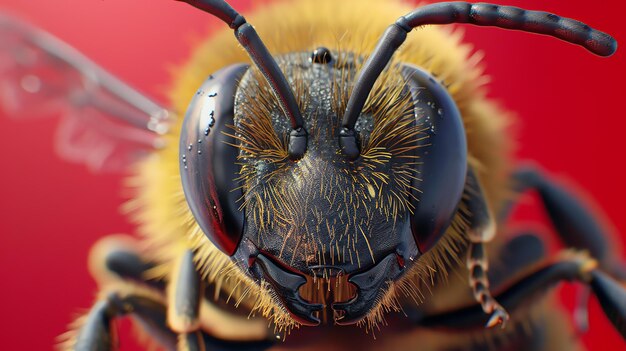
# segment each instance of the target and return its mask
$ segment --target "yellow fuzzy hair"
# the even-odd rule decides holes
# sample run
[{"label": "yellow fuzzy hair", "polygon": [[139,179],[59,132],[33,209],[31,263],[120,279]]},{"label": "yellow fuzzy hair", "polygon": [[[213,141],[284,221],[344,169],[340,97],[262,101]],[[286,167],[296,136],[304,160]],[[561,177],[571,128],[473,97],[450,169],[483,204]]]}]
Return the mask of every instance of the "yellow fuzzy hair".
[{"label": "yellow fuzzy hair", "polygon": [[[140,164],[136,175],[129,180],[130,185],[138,189],[138,196],[127,205],[127,209],[139,223],[141,232],[154,260],[161,263],[152,273],[156,276],[168,278],[170,268],[180,250],[190,247],[196,250],[197,265],[208,282],[215,284],[252,312],[258,311],[263,317],[272,318],[279,329],[288,330],[296,325],[282,307],[276,305],[270,290],[263,286],[259,288],[235,268],[230,260],[209,242],[193,219],[184,198],[179,173],[178,142],[182,117],[176,121],[168,137],[168,146]],[[431,27],[415,29],[395,56],[395,61],[417,65],[429,71],[444,83],[460,109],[467,133],[470,164],[477,169],[489,201],[495,210],[506,195],[506,179],[510,148],[505,130],[507,123],[506,114],[485,98],[482,86],[486,80],[479,65],[479,57],[471,54],[472,48],[460,42],[461,34],[449,27]],[[279,2],[260,8],[256,12],[244,13],[249,23],[253,24],[270,51],[275,55],[293,52],[308,52],[321,45],[335,51],[369,54],[386,27],[414,7],[396,0],[379,1],[369,0],[301,0]],[[212,73],[231,64],[251,61],[246,53],[238,44],[231,30],[224,25],[222,29],[215,32],[197,44],[190,59],[175,71],[175,82],[170,94],[174,110],[179,116],[183,116],[189,102],[202,82]],[[398,309],[396,292],[403,292],[418,303],[426,298],[419,288],[425,285],[430,289],[434,278],[445,279],[448,266],[458,265],[464,243],[462,215],[457,215],[455,222],[437,247],[422,257],[407,279],[394,285],[365,323],[370,326],[384,321],[382,311]]]}]

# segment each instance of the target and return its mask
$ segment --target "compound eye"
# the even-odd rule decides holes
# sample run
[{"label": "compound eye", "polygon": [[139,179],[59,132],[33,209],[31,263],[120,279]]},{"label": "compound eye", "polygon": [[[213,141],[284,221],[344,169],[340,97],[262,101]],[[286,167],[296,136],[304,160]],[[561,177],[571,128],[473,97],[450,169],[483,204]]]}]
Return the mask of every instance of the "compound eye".
[{"label": "compound eye", "polygon": [[420,161],[417,167],[419,181],[415,180],[412,200],[415,207],[411,220],[411,228],[413,236],[421,253],[425,253],[435,245],[448,228],[460,202],[465,183],[467,168],[467,145],[464,127],[460,113],[454,101],[443,85],[436,80],[433,76],[419,68],[407,65],[402,69],[411,90],[416,109],[417,124],[424,124],[429,136],[427,146],[420,149]]},{"label": "compound eye", "polygon": [[207,79],[198,90],[191,102],[182,125],[180,144],[180,170],[184,193],[188,204],[198,224],[210,241],[223,252],[230,256],[235,252],[241,238],[244,224],[244,213],[239,210],[237,201],[242,197],[242,190],[237,180],[239,176],[239,168],[237,164],[238,148],[234,146],[238,143],[232,136],[234,109],[234,99],[238,84],[242,76],[248,70],[248,65],[241,64],[227,67],[217,72]]}]

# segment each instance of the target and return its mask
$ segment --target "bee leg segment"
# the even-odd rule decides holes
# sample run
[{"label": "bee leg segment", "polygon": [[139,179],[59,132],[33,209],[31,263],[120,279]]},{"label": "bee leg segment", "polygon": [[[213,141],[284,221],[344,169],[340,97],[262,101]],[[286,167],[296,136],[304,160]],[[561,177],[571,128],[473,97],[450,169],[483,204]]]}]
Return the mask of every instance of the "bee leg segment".
[{"label": "bee leg segment", "polygon": [[113,324],[114,320],[119,317],[131,314],[143,325],[148,329],[152,330],[151,335],[158,339],[159,344],[167,349],[173,349],[175,344],[176,336],[165,324],[165,308],[162,302],[141,294],[124,294],[120,292],[112,292],[106,298],[99,301],[93,306],[85,318],[74,339],[68,342],[67,350],[84,351],[107,351],[117,349],[118,343]]},{"label": "bee leg segment", "polygon": [[[547,291],[561,281],[578,281],[589,285],[596,296],[603,310],[618,332],[626,339],[626,286],[622,285],[598,268],[598,261],[581,252],[565,251],[554,260],[541,265],[539,265],[514,281],[502,284],[506,289],[497,295],[498,299],[510,310],[517,310],[527,308],[538,295]],[[435,315],[427,316],[418,321],[419,325],[437,328],[452,328],[462,330],[479,326],[485,319],[482,306],[475,305]]]},{"label": "bee leg segment", "polygon": [[135,252],[123,250],[115,250],[109,252],[105,258],[105,265],[106,269],[124,279],[130,279],[139,282],[147,282],[144,276],[145,272],[154,267],[153,263],[146,262]]},{"label": "bee leg segment", "polygon": [[179,334],[177,349],[179,351],[205,351],[206,347],[202,333],[199,331],[195,331],[197,332],[185,333]]},{"label": "bee leg segment", "polygon": [[[626,268],[623,263],[618,260],[611,243],[607,238],[607,230],[598,216],[571,191],[556,182],[551,180],[539,169],[533,166],[524,166],[513,174],[516,190],[521,193],[530,190],[536,190],[550,219],[560,238],[567,246],[587,251],[598,260],[603,269],[621,279],[626,281]],[[501,217],[507,216],[513,204],[509,204]]]},{"label": "bee leg segment", "polygon": [[199,313],[204,289],[200,275],[197,271],[193,259],[193,252],[190,250],[185,250],[179,257],[175,263],[172,278],[168,285],[167,291],[168,301],[167,319],[169,327],[179,334],[178,350],[205,350],[203,339],[197,332],[200,327]]},{"label": "bee leg segment", "polygon": [[485,327],[491,328],[500,323],[503,329],[509,319],[509,315],[503,307],[493,298],[489,289],[489,280],[487,276],[488,266],[488,261],[484,245],[484,243],[489,242],[495,236],[495,223],[484,197],[480,184],[473,170],[469,167],[466,182],[466,192],[467,196],[464,203],[471,217],[467,233],[470,241],[468,250],[467,265],[469,272],[469,284],[473,291],[474,297],[480,304],[485,314],[491,315]]},{"label": "bee leg segment", "polygon": [[485,257],[484,248],[482,243],[470,243],[470,252],[467,265],[470,272],[469,283],[473,291],[474,297],[481,305],[484,313],[492,315],[485,326],[490,328],[500,324],[504,328],[509,318],[507,311],[493,298],[489,289],[489,282],[487,276],[487,261]]},{"label": "bee leg segment", "polygon": [[513,234],[511,238],[503,244],[497,260],[499,264],[492,267],[488,273],[491,286],[496,287],[502,286],[514,276],[519,274],[538,264],[544,260],[547,254],[547,249],[543,240],[537,235],[529,230],[524,230]]},{"label": "bee leg segment", "polygon": [[115,334],[113,334],[111,329],[112,325],[112,320],[116,314],[114,309],[108,301],[100,301],[93,306],[86,319],[85,323],[79,332],[76,339],[75,343],[71,349],[74,350],[84,350],[107,351],[113,349],[117,343]]},{"label": "bee leg segment", "polygon": [[90,268],[92,275],[98,282],[101,287],[113,283],[118,283],[122,280],[136,283],[154,288],[158,290],[163,290],[165,286],[162,279],[151,279],[146,277],[146,272],[153,268],[155,264],[149,260],[143,257],[136,241],[130,237],[120,236],[113,236],[100,239],[92,249],[89,256]]}]

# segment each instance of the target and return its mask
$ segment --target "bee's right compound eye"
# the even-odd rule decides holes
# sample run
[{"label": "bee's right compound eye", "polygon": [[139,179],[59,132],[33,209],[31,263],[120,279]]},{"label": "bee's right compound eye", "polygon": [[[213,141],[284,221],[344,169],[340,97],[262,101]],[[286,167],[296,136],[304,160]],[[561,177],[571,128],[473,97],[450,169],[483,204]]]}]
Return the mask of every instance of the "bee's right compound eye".
[{"label": "bee's right compound eye", "polygon": [[232,135],[234,108],[234,99],[238,83],[243,75],[248,70],[248,65],[240,64],[227,67],[210,76],[198,90],[191,102],[182,125],[180,144],[180,171],[185,197],[197,223],[211,242],[222,251],[230,256],[235,252],[241,239],[244,223],[244,213],[239,210],[237,202],[242,196],[242,190],[238,182],[239,168],[237,161],[239,150],[236,146],[237,142]]}]

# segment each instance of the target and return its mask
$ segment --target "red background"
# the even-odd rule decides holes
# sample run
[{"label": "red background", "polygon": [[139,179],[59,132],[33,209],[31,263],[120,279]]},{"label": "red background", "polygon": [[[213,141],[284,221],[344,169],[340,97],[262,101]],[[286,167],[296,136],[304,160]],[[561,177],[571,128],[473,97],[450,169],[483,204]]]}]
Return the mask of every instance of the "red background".
[{"label": "red background", "polygon": [[[55,336],[63,332],[73,313],[91,304],[96,286],[87,273],[86,260],[89,248],[98,238],[111,233],[132,232],[132,227],[119,212],[118,206],[123,199],[119,176],[89,174],[84,167],[60,162],[51,151],[53,121],[19,122],[0,116],[0,233],[0,337],[0,350],[51,350]],[[521,158],[536,160],[550,171],[577,183],[594,198],[612,221],[620,238],[619,245],[624,247],[626,224],[624,200],[626,196],[626,122],[623,103],[626,72],[626,49],[609,59],[601,59],[573,46],[548,38],[502,30],[467,27],[466,39],[486,53],[487,73],[493,77],[490,87],[491,95],[519,116],[519,154]],[[0,0],[0,8],[38,25],[68,42],[124,80],[160,101],[166,102],[163,94],[171,79],[167,66],[184,62],[190,51],[193,39],[206,34],[209,26],[217,21],[186,5],[166,0],[101,1],[73,0]],[[623,16],[626,5],[617,0],[591,2],[579,0],[559,1],[502,0],[504,4],[544,10],[581,20],[615,36],[618,42],[626,43],[626,29]],[[606,321],[593,301],[591,317],[591,331],[583,337],[590,350],[624,349],[626,344]],[[525,206],[517,215],[525,220],[543,220],[542,214]],[[136,346],[131,336],[122,335],[122,350],[135,350]],[[249,1],[231,1],[245,13],[250,7]],[[573,289],[566,289],[562,294],[566,304],[571,305]]]}]

